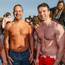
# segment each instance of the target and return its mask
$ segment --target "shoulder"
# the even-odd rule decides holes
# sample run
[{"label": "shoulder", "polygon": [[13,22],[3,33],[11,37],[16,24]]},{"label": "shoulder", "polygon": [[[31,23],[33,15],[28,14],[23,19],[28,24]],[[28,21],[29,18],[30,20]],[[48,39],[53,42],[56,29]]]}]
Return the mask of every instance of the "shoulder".
[{"label": "shoulder", "polygon": [[24,27],[24,28],[28,29],[28,31],[31,35],[33,28],[32,30],[32,26],[30,25],[25,21],[22,22],[22,23]]},{"label": "shoulder", "polygon": [[14,22],[8,22],[5,27],[5,30],[9,30],[13,23]]},{"label": "shoulder", "polygon": [[64,29],[62,25],[58,23],[57,24],[57,29],[61,31],[64,31]]},{"label": "shoulder", "polygon": [[64,29],[62,25],[58,23],[57,23],[56,27],[56,31],[61,35],[65,34],[64,33]]},{"label": "shoulder", "polygon": [[31,24],[30,26],[26,21],[21,22],[24,23],[22,24],[28,28],[31,28]]},{"label": "shoulder", "polygon": [[24,22],[30,34],[31,34],[33,30],[32,26],[25,21],[26,22]]},{"label": "shoulder", "polygon": [[54,27],[57,32],[64,33],[64,29],[62,25],[55,21],[53,21]]}]

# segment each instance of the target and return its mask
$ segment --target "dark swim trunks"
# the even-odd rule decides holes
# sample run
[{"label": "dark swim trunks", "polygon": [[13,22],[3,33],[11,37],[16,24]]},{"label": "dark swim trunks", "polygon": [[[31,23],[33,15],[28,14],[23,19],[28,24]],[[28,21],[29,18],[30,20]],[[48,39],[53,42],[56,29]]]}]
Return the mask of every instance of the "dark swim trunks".
[{"label": "dark swim trunks", "polygon": [[29,58],[30,55],[29,50],[27,50],[23,52],[18,53],[20,52],[18,52],[10,51],[10,57],[15,61],[11,64],[16,65],[30,65]]}]

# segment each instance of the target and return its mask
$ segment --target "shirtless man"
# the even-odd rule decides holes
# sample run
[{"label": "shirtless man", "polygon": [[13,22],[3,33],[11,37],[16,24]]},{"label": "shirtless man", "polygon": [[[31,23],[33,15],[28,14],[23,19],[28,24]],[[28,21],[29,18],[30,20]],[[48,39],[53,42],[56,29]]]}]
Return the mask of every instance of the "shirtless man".
[{"label": "shirtless man", "polygon": [[45,3],[43,3],[39,5],[38,8],[38,15],[41,22],[37,28],[36,26],[36,31],[40,41],[40,43],[38,43],[37,50],[36,63],[36,65],[58,65],[61,60],[61,59],[63,55],[64,43],[64,30],[62,26],[63,25],[61,25],[58,23],[57,23],[51,19],[50,15],[50,11],[49,6]]},{"label": "shirtless man", "polygon": [[[23,15],[23,9],[21,5],[19,4],[18,4],[14,6],[13,11],[14,17],[14,21],[10,23],[7,24],[5,30],[5,40],[4,38],[6,53],[7,53],[7,57],[10,64],[17,65],[30,65],[30,63],[31,61],[32,63],[33,57],[32,59],[33,55],[33,47],[32,34],[32,29],[30,25],[23,20],[21,19]],[[30,60],[30,62],[28,61]]]}]

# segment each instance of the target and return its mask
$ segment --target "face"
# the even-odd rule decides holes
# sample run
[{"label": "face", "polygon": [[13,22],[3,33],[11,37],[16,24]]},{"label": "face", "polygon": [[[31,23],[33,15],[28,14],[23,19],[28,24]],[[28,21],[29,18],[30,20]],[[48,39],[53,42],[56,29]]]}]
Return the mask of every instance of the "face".
[{"label": "face", "polygon": [[41,20],[47,20],[48,16],[49,18],[50,12],[47,7],[40,7],[38,11],[38,15]]},{"label": "face", "polygon": [[59,3],[58,6],[59,11],[60,10],[64,7],[63,3]]},{"label": "face", "polygon": [[20,6],[16,6],[14,11],[14,15],[17,20],[21,19],[21,18],[23,15],[23,10]]}]

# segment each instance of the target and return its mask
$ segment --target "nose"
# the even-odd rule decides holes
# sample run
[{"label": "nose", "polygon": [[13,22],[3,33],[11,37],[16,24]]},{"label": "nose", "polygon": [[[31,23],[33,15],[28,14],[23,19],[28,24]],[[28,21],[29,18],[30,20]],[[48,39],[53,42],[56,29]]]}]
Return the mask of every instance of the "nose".
[{"label": "nose", "polygon": [[15,14],[16,15],[18,15],[19,14],[18,10]]},{"label": "nose", "polygon": [[42,13],[39,15],[43,16],[44,14],[44,12],[40,12]]}]

